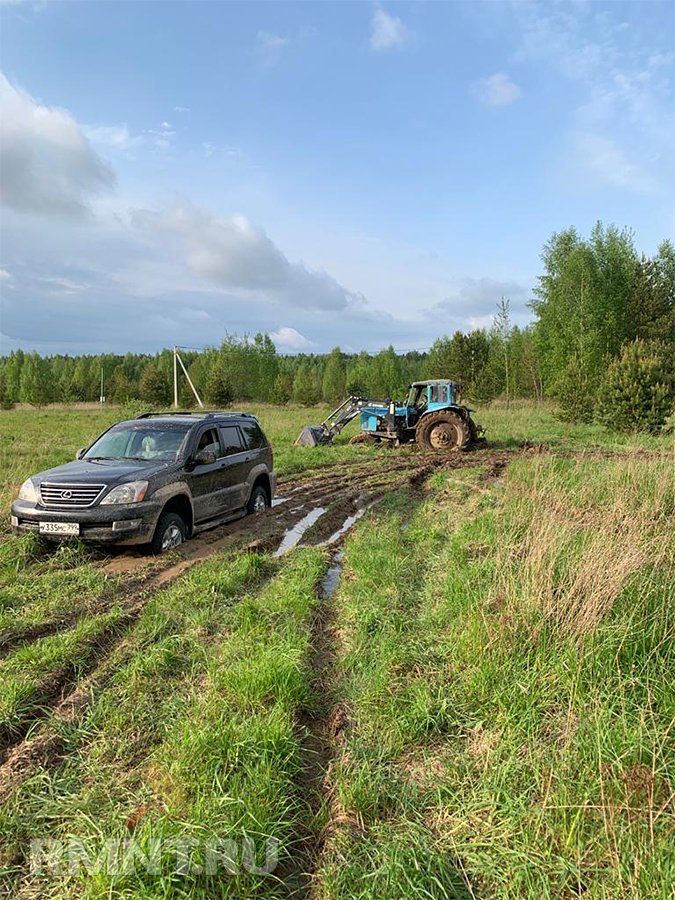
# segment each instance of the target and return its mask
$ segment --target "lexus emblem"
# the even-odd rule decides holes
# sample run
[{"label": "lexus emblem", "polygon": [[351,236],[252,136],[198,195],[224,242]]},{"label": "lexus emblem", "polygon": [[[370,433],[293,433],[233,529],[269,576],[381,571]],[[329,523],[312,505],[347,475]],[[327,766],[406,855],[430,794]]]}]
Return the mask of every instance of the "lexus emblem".
[{"label": "lexus emblem", "polygon": [[62,492],[61,497],[62,495],[62,499],[70,499],[72,496],[72,491],[68,489],[67,489]]}]

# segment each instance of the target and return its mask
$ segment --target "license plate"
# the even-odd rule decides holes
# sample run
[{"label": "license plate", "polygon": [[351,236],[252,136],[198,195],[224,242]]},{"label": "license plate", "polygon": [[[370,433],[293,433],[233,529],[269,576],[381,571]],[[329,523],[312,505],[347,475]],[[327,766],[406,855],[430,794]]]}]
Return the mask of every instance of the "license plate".
[{"label": "license plate", "polygon": [[44,522],[39,522],[39,532],[43,534],[48,534],[74,536],[79,536],[79,523]]}]

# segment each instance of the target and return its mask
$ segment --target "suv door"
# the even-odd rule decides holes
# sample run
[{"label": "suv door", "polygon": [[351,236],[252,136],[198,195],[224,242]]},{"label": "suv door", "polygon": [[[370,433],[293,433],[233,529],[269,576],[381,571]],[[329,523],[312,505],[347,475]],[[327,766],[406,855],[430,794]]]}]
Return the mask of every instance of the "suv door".
[{"label": "suv door", "polygon": [[230,508],[234,510],[240,509],[246,505],[248,498],[248,475],[252,467],[251,455],[246,447],[239,427],[234,424],[219,425],[221,443],[223,448],[224,463],[227,475],[228,491],[230,499]]},{"label": "suv door", "polygon": [[252,419],[250,420],[241,422],[240,426],[243,433],[245,444],[248,447],[252,466],[264,464],[271,473],[273,466],[273,461],[271,448],[258,422]]},{"label": "suv door", "polygon": [[195,524],[201,523],[222,514],[227,508],[227,496],[226,473],[223,467],[222,450],[217,428],[211,427],[202,430],[198,434],[192,456],[203,450],[212,450],[215,454],[217,460],[213,463],[197,465],[186,473],[185,478],[192,494]]}]

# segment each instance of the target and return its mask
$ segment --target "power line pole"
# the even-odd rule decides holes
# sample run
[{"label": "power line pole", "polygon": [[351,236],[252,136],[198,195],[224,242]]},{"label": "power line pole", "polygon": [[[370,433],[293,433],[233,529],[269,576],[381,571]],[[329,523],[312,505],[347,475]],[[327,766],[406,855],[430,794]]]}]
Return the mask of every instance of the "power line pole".
[{"label": "power line pole", "polygon": [[174,344],[173,353],[173,378],[174,396],[174,400],[173,404],[176,409],[178,408],[178,381],[177,358],[177,348]]}]

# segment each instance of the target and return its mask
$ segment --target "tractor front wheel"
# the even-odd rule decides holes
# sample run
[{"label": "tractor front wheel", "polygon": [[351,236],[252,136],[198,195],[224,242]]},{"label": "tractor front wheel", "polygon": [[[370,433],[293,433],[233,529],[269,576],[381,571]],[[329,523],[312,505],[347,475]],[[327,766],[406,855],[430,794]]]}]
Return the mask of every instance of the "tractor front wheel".
[{"label": "tractor front wheel", "polygon": [[462,451],[467,449],[471,442],[471,430],[468,423],[460,416],[452,412],[441,411],[434,413],[429,413],[421,419],[416,428],[416,441],[423,449],[438,452]]}]

